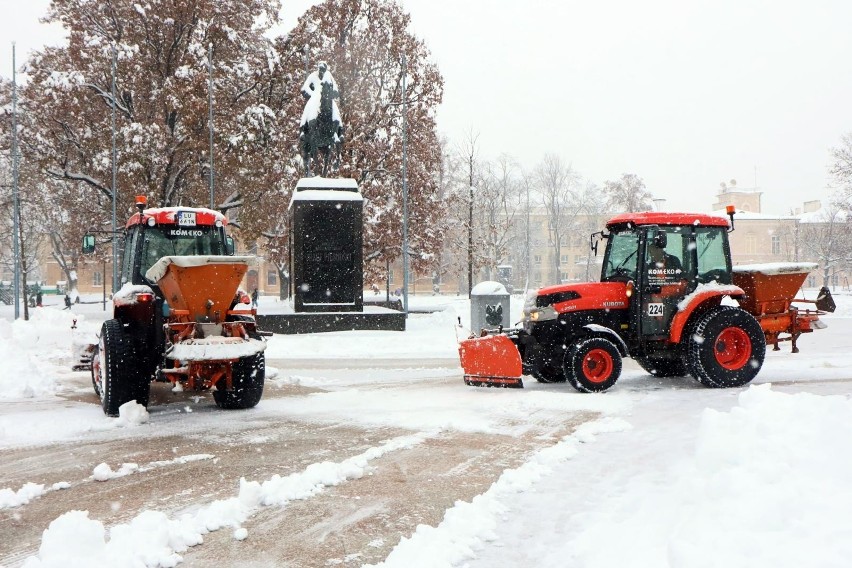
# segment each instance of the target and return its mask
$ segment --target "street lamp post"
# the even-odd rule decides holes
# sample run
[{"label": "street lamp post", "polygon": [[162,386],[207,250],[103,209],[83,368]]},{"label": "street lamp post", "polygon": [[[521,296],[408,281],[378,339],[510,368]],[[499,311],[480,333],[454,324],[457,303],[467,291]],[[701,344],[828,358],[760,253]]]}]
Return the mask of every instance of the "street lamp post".
[{"label": "street lamp post", "polygon": [[16,60],[15,45],[13,41],[12,46],[12,151],[13,187],[13,251],[14,273],[13,293],[14,299],[14,318],[18,319],[20,315],[19,299],[20,295],[20,280],[21,276],[20,265],[19,235],[20,213],[18,178],[17,118]]},{"label": "street lamp post", "polygon": [[[114,43],[112,49],[111,82],[112,111],[111,116],[112,142],[111,160],[112,172],[112,235],[111,239],[112,251],[112,282],[111,284],[113,296],[117,290],[117,241],[116,237],[117,229],[116,213],[117,191],[116,127],[116,79],[117,51]],[[106,288],[104,281],[104,297]],[[103,276],[105,280],[105,265]]]},{"label": "street lamp post", "polygon": [[403,216],[403,293],[404,311],[407,318],[409,309],[408,298],[409,266],[408,245],[408,193],[406,172],[407,158],[406,87],[407,63],[405,54],[403,54],[402,62],[403,66],[402,85],[402,140],[403,146],[402,169]]}]

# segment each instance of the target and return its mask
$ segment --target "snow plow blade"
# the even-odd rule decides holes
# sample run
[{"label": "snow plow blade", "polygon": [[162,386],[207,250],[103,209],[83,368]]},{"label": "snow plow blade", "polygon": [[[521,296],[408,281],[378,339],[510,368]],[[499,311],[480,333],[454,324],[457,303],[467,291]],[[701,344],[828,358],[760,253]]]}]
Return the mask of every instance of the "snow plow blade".
[{"label": "snow plow blade", "polygon": [[465,339],[460,342],[459,349],[461,364],[464,371],[464,380],[467,385],[474,386],[489,386],[509,388],[523,388],[522,376],[522,363],[520,353],[510,338],[502,334]]}]

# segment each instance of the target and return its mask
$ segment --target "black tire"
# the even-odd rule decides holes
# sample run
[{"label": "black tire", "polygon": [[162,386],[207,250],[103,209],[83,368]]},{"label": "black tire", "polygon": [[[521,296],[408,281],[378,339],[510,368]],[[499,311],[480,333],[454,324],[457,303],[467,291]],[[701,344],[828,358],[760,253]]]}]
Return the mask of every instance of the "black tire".
[{"label": "black tire", "polygon": [[740,387],[750,382],[758,373],[764,360],[766,346],[765,337],[760,325],[754,317],[743,309],[732,306],[720,306],[699,317],[685,339],[685,359],[688,370],[701,384],[713,388],[723,388]]},{"label": "black tire", "polygon": [[602,392],[612,387],[619,378],[622,368],[622,357],[616,345],[607,339],[600,337],[593,337],[580,340],[567,349],[564,359],[564,373],[569,383],[580,392]]},{"label": "black tire", "polygon": [[133,339],[119,320],[111,319],[103,323],[98,349],[98,363],[96,367],[93,357],[93,377],[97,393],[99,387],[103,411],[109,416],[118,416],[120,406],[133,400],[144,406],[148,405],[149,391],[149,384],[143,381],[135,352]]},{"label": "black tire", "polygon": [[534,350],[530,350],[530,354],[528,358],[524,363],[523,370],[533,377],[540,383],[556,383],[565,382],[566,378],[562,368],[561,361],[557,358],[553,356],[541,346],[537,346]]},{"label": "black tire", "polygon": [[265,356],[263,352],[255,355],[241,358],[232,367],[232,390],[214,390],[213,395],[217,406],[224,409],[245,409],[254,407],[258,404],[262,396],[265,377]]},{"label": "black tire", "polygon": [[687,368],[682,359],[668,359],[649,357],[635,359],[639,365],[647,372],[653,376],[658,377],[682,377],[689,374]]},{"label": "black tire", "polygon": [[537,364],[532,366],[530,374],[540,383],[560,383],[566,381],[566,377],[562,371],[562,369],[558,367],[557,362],[551,359],[542,358]]}]

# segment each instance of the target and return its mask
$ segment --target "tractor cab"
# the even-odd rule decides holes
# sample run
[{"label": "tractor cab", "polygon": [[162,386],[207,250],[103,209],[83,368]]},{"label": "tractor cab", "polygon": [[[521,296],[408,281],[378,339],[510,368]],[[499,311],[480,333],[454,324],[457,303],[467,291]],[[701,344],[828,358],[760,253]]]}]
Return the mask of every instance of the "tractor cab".
[{"label": "tractor cab", "polygon": [[222,215],[214,211],[201,209],[192,210],[169,208],[145,210],[140,221],[138,214],[131,218],[126,227],[124,254],[120,266],[120,284],[142,284],[154,286],[156,282],[150,282],[145,275],[148,270],[164,256],[233,255],[233,246],[225,235],[224,230],[225,221]]},{"label": "tractor cab", "polygon": [[[219,212],[204,208],[175,207],[146,209],[147,201],[144,196],[137,196],[137,213],[130,217],[122,234],[118,235],[119,268],[118,289],[126,284],[156,286],[156,282],[151,282],[144,274],[164,256],[185,256],[234,255],[234,239],[226,234],[227,219]],[[86,254],[94,253],[96,242],[94,231],[84,235],[82,252]]]},{"label": "tractor cab", "polygon": [[658,340],[669,336],[672,319],[678,310],[678,304],[701,284],[731,285],[731,266],[727,233],[729,225],[725,218],[707,215],[651,212],[616,216],[607,223],[608,233],[599,233],[607,242],[601,276],[601,282],[626,282],[630,301],[630,327],[639,339]]}]

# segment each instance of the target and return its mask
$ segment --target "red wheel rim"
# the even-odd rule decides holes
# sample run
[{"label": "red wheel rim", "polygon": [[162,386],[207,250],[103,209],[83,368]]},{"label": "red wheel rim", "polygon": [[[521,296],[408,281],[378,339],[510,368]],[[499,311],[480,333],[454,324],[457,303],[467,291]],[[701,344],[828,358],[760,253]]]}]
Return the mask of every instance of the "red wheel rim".
[{"label": "red wheel rim", "polygon": [[742,328],[736,327],[728,327],[721,332],[717,337],[714,346],[714,354],[719,365],[728,370],[736,370],[741,368],[749,361],[752,351],[752,346],[751,341],[748,335]]},{"label": "red wheel rim", "polygon": [[598,348],[590,351],[584,356],[582,367],[584,377],[589,381],[593,383],[602,383],[609,379],[612,373],[614,365],[612,357],[608,351]]}]

